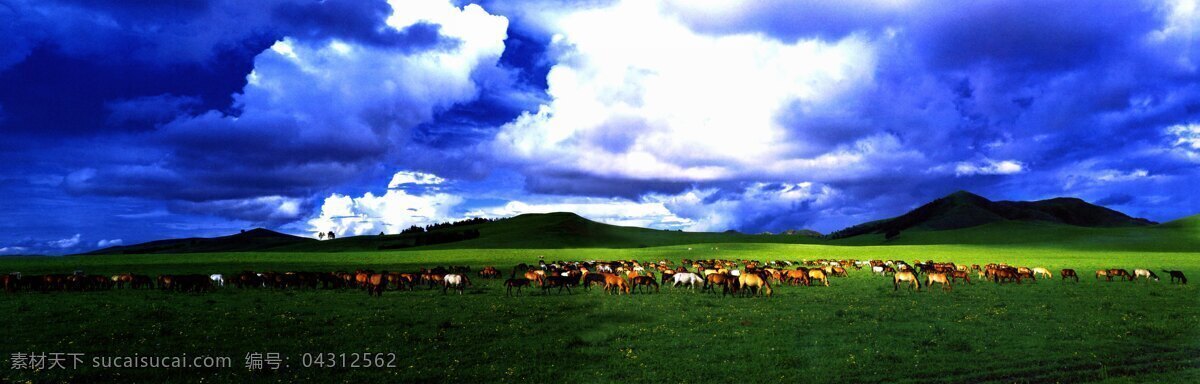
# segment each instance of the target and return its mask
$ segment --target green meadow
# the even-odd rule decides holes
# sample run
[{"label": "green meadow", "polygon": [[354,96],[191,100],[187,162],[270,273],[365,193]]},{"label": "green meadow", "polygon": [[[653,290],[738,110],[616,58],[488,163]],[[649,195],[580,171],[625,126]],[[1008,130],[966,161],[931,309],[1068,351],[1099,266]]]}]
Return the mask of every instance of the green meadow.
[{"label": "green meadow", "polygon": [[[933,260],[967,263],[1006,262],[1017,265],[1078,269],[1079,283],[1050,279],[1018,285],[983,282],[955,286],[951,293],[935,289],[894,291],[890,279],[851,269],[849,278],[833,278],[830,287],[776,287],[773,298],[736,298],[665,287],[659,293],[611,296],[597,290],[543,294],[527,289],[520,297],[506,297],[499,280],[475,279],[465,295],[442,294],[440,290],[390,291],[375,299],[358,290],[241,290],[230,287],[203,294],[127,290],[0,294],[0,329],[4,330],[0,353],[33,352],[82,353],[86,356],[228,356],[233,368],[12,370],[6,363],[0,377],[13,382],[80,382],[123,379],[132,382],[285,382],[378,380],[412,382],[1071,382],[1200,382],[1200,296],[1195,282],[1186,286],[1170,284],[1161,269],[1180,269],[1193,278],[1200,275],[1200,253],[1183,251],[1107,251],[1089,247],[1018,243],[1003,245],[873,245],[706,243],[637,248],[451,249],[329,253],[299,252],[84,256],[0,259],[0,272],[19,271],[27,274],[81,270],[91,273],[235,273],[242,270],[327,271],[363,268],[404,272],[439,265],[497,266],[507,273],[515,263],[545,260],[777,259],[796,260],[826,258]],[[305,354],[394,353],[394,368],[303,367]],[[1153,268],[1163,281],[1099,282],[1091,274],[1098,268]],[[278,353],[285,360],[279,370],[245,368],[247,353]]]}]

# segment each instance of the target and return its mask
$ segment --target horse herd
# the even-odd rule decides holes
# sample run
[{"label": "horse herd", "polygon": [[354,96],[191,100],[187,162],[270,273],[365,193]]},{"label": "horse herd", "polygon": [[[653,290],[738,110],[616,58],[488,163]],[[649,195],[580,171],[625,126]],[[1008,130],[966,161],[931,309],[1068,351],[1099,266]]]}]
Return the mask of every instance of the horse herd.
[{"label": "horse herd", "polygon": [[[859,270],[867,268],[875,275],[890,277],[895,291],[906,285],[916,290],[937,285],[949,292],[955,284],[973,284],[971,277],[1000,284],[1034,282],[1041,278],[1053,278],[1053,272],[1043,267],[1023,267],[1004,264],[970,265],[929,261],[909,263],[901,260],[820,260],[762,262],[750,260],[683,260],[678,264],[668,261],[557,261],[548,263],[541,259],[533,265],[523,263],[513,267],[503,285],[507,295],[520,295],[524,289],[540,289],[544,295],[552,291],[572,293],[572,289],[590,290],[592,286],[602,287],[605,293],[614,295],[658,292],[666,285],[715,294],[719,288],[722,296],[772,296],[773,285],[812,286],[830,286],[830,278],[849,277],[848,268]],[[472,284],[468,266],[438,267],[412,272],[395,272],[367,270],[324,272],[261,272],[245,271],[234,274],[163,274],[154,278],[139,274],[95,275],[76,271],[71,274],[24,275],[15,272],[0,276],[0,284],[6,292],[92,291],[118,289],[156,289],[184,292],[208,292],[228,285],[240,289],[359,289],[377,298],[387,291],[415,290],[420,287],[462,294]],[[1104,269],[1096,271],[1095,278],[1110,281],[1158,280],[1158,276],[1150,269]],[[475,273],[481,279],[496,279],[504,277],[499,269],[489,265]],[[1186,284],[1187,280],[1182,271],[1164,270],[1174,283]],[[1079,281],[1078,273],[1072,269],[1060,269],[1060,279]]]}]

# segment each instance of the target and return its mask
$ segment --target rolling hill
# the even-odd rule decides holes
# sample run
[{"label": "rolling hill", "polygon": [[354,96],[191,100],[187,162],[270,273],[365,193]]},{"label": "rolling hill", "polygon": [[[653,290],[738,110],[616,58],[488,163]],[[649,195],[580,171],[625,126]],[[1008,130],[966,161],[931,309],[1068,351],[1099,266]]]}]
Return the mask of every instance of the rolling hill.
[{"label": "rolling hill", "polygon": [[[86,254],[164,254],[232,252],[367,252],[412,249],[553,249],[576,248],[631,248],[714,243],[764,243],[841,245],[848,246],[877,245],[964,244],[996,245],[1013,244],[1042,244],[1055,247],[1195,252],[1200,249],[1200,214],[1158,225],[1077,199],[1061,198],[1030,202],[993,201],[965,192],[957,192],[897,217],[862,224],[822,237],[814,232],[793,231],[788,234],[743,234],[735,232],[685,232],[610,225],[589,220],[573,213],[526,214],[500,220],[443,228],[420,234],[362,235],[321,241],[259,229],[224,237],[163,240],[134,245],[104,248]],[[884,235],[893,230],[897,233],[890,240]]]},{"label": "rolling hill", "polygon": [[1035,223],[1046,223],[1080,227],[1142,227],[1156,224],[1145,219],[1131,217],[1120,212],[1088,203],[1076,198],[1057,198],[1030,202],[1018,201],[993,201],[962,190],[933,201],[897,217],[860,224],[830,234],[830,238],[838,239],[870,234],[896,234],[910,230],[930,230],[937,231],[969,228],[994,223],[1009,221]]},{"label": "rolling hill", "polygon": [[134,245],[109,247],[85,253],[85,255],[110,254],[161,254],[184,253],[232,252],[270,251],[289,246],[302,246],[314,244],[317,240],[280,233],[265,229],[259,228],[232,235],[212,238],[193,238],[158,240]]}]

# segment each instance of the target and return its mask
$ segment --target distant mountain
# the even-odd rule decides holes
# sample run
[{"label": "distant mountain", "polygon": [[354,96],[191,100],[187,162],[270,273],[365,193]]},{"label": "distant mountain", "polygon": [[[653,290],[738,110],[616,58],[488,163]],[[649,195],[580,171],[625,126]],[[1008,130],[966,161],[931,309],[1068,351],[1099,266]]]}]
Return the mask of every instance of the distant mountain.
[{"label": "distant mountain", "polygon": [[1004,221],[1031,222],[1041,222],[1084,227],[1135,227],[1155,225],[1152,221],[1140,218],[1134,218],[1117,211],[1088,203],[1078,198],[1057,198],[1030,202],[1018,201],[993,201],[965,191],[959,191],[933,201],[897,217],[856,225],[830,234],[829,238],[838,239],[867,234],[896,234],[910,229],[927,230],[947,230],[967,228]]},{"label": "distant mountain", "polygon": [[158,240],[134,245],[110,247],[86,253],[87,255],[110,254],[162,254],[185,253],[270,251],[286,247],[317,243],[317,240],[285,234],[261,228],[259,228],[228,236],[209,238],[193,238]]},{"label": "distant mountain", "polygon": [[781,235],[795,235],[811,237],[821,237],[824,235],[819,232],[814,230],[808,229],[800,229],[798,230],[794,229],[790,229],[778,233]]}]

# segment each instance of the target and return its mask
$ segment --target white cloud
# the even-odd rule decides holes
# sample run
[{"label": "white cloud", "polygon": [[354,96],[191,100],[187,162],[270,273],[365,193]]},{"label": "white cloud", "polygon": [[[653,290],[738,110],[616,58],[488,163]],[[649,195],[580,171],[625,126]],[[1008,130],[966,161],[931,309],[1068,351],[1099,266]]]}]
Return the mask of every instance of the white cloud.
[{"label": "white cloud", "polygon": [[[549,27],[555,31],[552,52],[557,53],[557,63],[548,74],[550,103],[504,126],[493,144],[501,151],[534,168],[580,172],[612,178],[663,179],[697,181],[722,180],[765,171],[776,161],[797,159],[794,153],[814,150],[803,140],[788,140],[793,134],[777,118],[787,111],[818,109],[837,102],[856,88],[872,81],[876,56],[867,42],[854,36],[838,41],[802,40],[788,44],[757,34],[711,35],[693,32],[655,1],[621,1],[609,7],[583,10],[561,16]],[[838,166],[834,162],[811,158],[815,167]],[[802,171],[785,170],[789,176]]]},{"label": "white cloud", "polygon": [[96,246],[99,248],[105,248],[124,244],[122,239],[113,239],[109,240],[105,239],[101,239],[103,240],[98,241]]},{"label": "white cloud", "polygon": [[6,246],[4,247],[0,247],[0,254],[13,254],[25,252],[29,249],[25,247],[15,246]]},{"label": "white cloud", "polygon": [[394,234],[413,225],[421,226],[458,219],[454,214],[455,208],[463,201],[462,197],[445,193],[426,192],[413,194],[399,189],[389,189],[384,195],[378,196],[368,192],[359,197],[332,194],[324,200],[319,216],[308,221],[309,228],[314,233],[332,231],[342,236],[384,233]]},{"label": "white cloud", "polygon": [[446,180],[435,175],[426,173],[402,171],[394,174],[388,186],[389,189],[397,188],[403,185],[409,184],[418,185],[431,185],[442,184]]},{"label": "white cloud", "polygon": [[1063,180],[1063,189],[1069,190],[1079,187],[1096,187],[1101,185],[1137,181],[1158,180],[1162,175],[1155,175],[1144,169],[1136,169],[1125,171],[1114,169],[1094,169],[1098,163],[1094,159],[1076,163],[1060,171],[1058,178]]},{"label": "white cloud", "polygon": [[1191,123],[1187,124],[1180,124],[1169,127],[1165,130],[1166,134],[1173,136],[1172,146],[1175,148],[1172,152],[1177,153],[1184,157],[1194,161],[1200,161],[1200,123]]},{"label": "white cloud", "polygon": [[954,170],[955,175],[959,177],[977,175],[1009,175],[1021,173],[1028,170],[1022,162],[1011,160],[995,161],[990,159],[986,159],[981,162],[972,163],[970,162],[960,162],[955,165]]},{"label": "white cloud", "polygon": [[81,234],[76,234],[72,237],[48,242],[48,246],[65,249],[73,247],[77,245],[81,242]]}]

